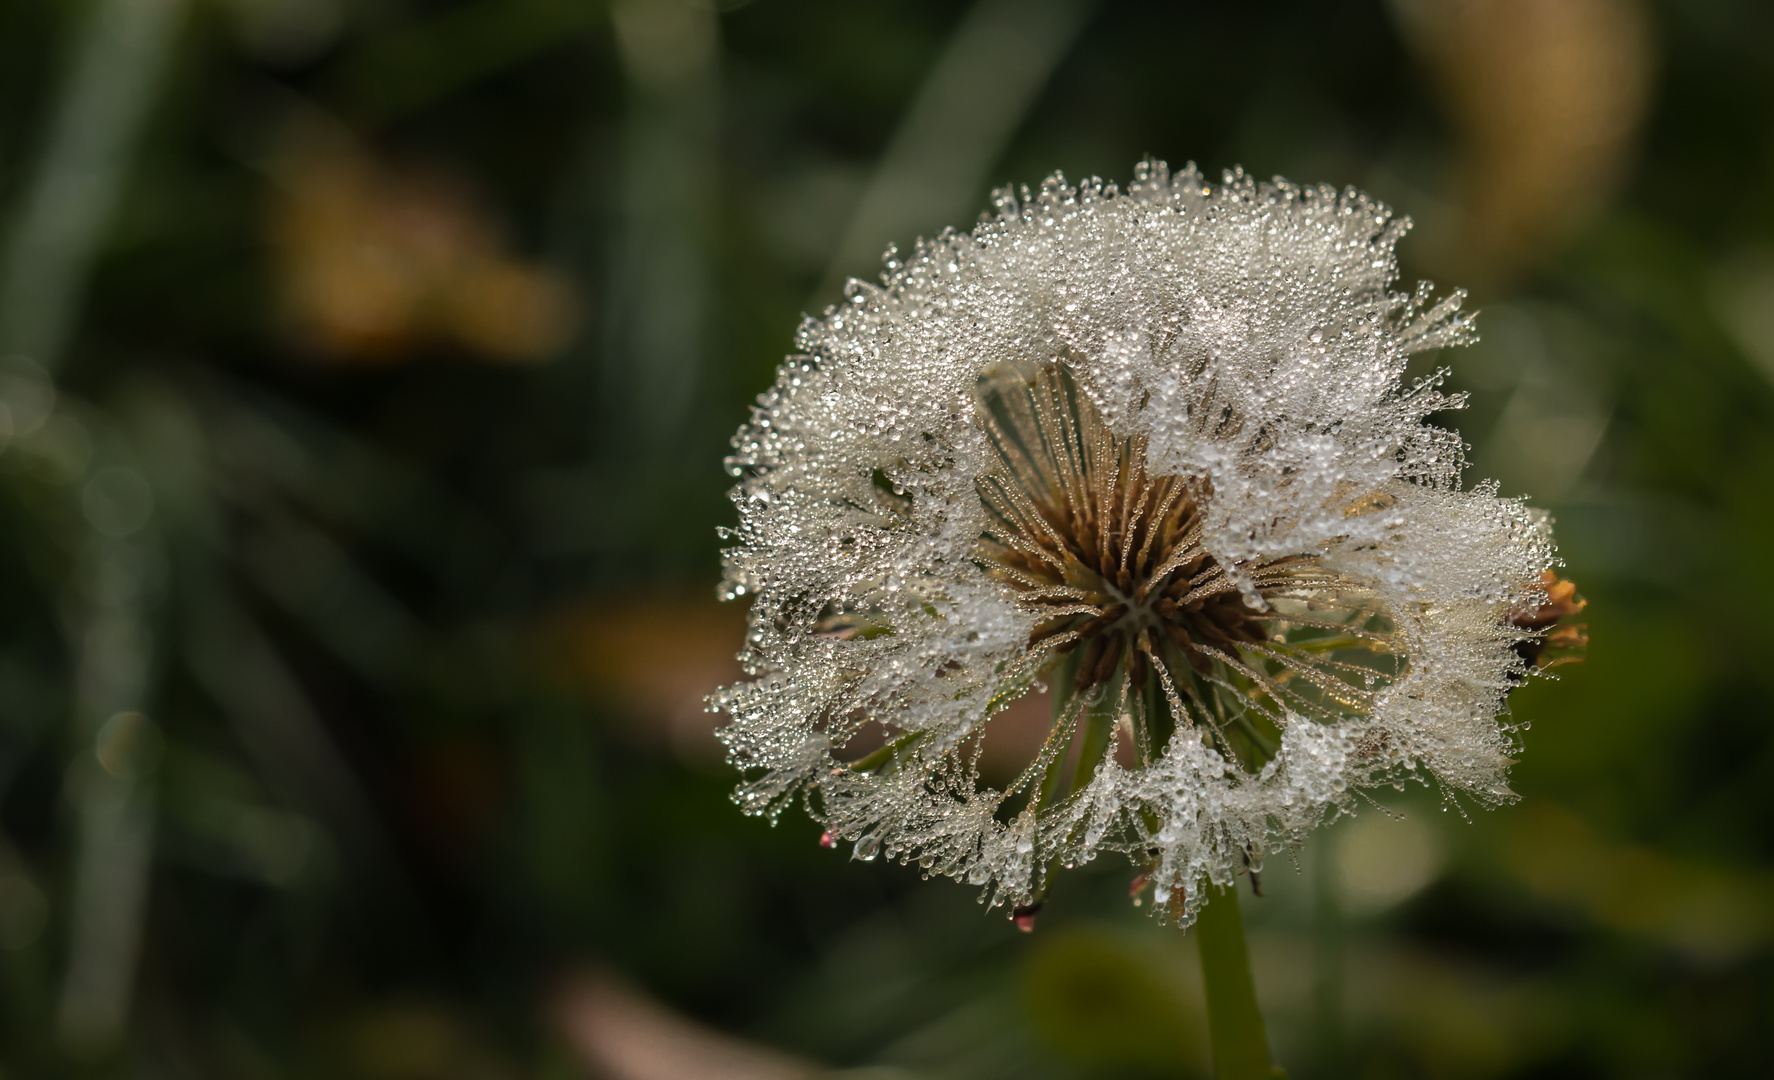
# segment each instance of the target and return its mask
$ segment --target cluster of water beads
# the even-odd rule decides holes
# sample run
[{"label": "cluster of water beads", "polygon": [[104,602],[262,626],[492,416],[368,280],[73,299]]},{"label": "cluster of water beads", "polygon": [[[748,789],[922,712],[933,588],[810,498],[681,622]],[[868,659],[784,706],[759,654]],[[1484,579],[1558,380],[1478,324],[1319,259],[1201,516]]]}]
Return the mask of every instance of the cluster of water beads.
[{"label": "cluster of water beads", "polygon": [[[1356,788],[1407,773],[1500,799],[1511,736],[1496,718],[1519,659],[1505,612],[1531,594],[1553,554],[1545,521],[1487,487],[1460,490],[1460,437],[1424,423],[1428,413],[1457,405],[1428,382],[1401,383],[1409,354],[1471,339],[1458,299],[1390,293],[1401,221],[1361,194],[1228,177],[1222,186],[1148,162],[1125,193],[1099,181],[996,196],[997,216],[969,234],[945,233],[892,266],[883,287],[853,282],[845,303],[802,326],[800,347],[733,442],[739,520],[727,558],[726,594],[755,597],[743,661],[753,678],[710,699],[734,719],[722,732],[736,764],[755,772],[737,796],[747,811],[772,815],[805,791],[831,845],[849,839],[855,858],[897,857],[983,887],[990,903],[1029,904],[1050,868],[1120,849],[1145,866],[1155,906],[1185,920],[1200,880],[1227,881],[1249,855],[1295,839]],[[1190,624],[1168,664],[1156,636],[1167,618],[1118,582],[1093,600],[1083,580],[1009,580],[979,546],[1021,506],[981,499],[981,484],[1006,475],[1003,427],[981,403],[980,380],[991,371],[1060,372],[1122,450],[1138,444],[1144,476],[1198,484],[1197,515],[1185,529],[1241,606]],[[1062,797],[1005,821],[1006,793],[981,784],[965,756],[996,713],[1046,676],[1066,634],[1082,649],[1104,636],[1085,688],[1148,680],[1129,702],[1164,701],[1174,727],[1203,738],[1149,738],[1133,769],[1106,758]],[[905,739],[867,767],[846,767],[833,753],[874,721]],[[1241,715],[1265,742],[1254,751],[1209,730]],[[1081,455],[1047,448],[1024,456],[1064,469]],[[1188,569],[1190,582],[1211,578],[1205,561]]]}]

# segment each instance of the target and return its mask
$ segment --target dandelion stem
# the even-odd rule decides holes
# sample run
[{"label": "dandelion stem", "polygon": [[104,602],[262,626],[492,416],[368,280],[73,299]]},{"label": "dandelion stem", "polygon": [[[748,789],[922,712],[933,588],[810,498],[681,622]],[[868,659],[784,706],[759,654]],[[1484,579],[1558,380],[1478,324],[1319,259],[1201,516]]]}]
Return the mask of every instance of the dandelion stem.
[{"label": "dandelion stem", "polygon": [[1342,913],[1337,893],[1335,850],[1328,834],[1320,833],[1312,851],[1314,887],[1314,1001],[1317,1061],[1316,1073],[1326,1076],[1343,1075],[1342,1009],[1343,947]]},{"label": "dandelion stem", "polygon": [[[1065,730],[1073,713],[1080,714],[1085,724],[1079,762],[1074,771],[1070,792],[1075,793],[1088,781],[1083,778],[1087,761],[1091,761],[1093,741],[1106,745],[1108,729],[1101,721],[1102,704],[1090,705],[1074,691],[1081,652],[1075,650],[1054,669],[1052,678],[1053,731]],[[1045,768],[1031,804],[1037,814],[1059,801],[1068,749],[1062,745]],[[1037,906],[1043,901],[1059,860],[1051,858],[1046,861],[1046,868],[1031,896],[1030,905]],[[1102,753],[1100,746],[1095,756],[1099,761]],[[1098,727],[1104,728],[1099,736]]]},{"label": "dandelion stem", "polygon": [[902,751],[911,748],[928,733],[920,731],[906,733],[858,760],[849,764],[847,768],[858,773],[867,773],[883,767],[892,760]]},{"label": "dandelion stem", "polygon": [[1072,780],[1071,790],[1074,794],[1088,786],[1106,755],[1120,710],[1119,692],[1121,679],[1118,675],[1115,680],[1100,689],[1100,696],[1088,709],[1085,715],[1085,728],[1080,744],[1080,752]]},{"label": "dandelion stem", "polygon": [[1209,901],[1200,909],[1194,927],[1205,986],[1214,1071],[1217,1080],[1271,1080],[1286,1075],[1271,1065],[1262,1015],[1257,1002],[1236,887],[1221,891],[1209,885]]}]

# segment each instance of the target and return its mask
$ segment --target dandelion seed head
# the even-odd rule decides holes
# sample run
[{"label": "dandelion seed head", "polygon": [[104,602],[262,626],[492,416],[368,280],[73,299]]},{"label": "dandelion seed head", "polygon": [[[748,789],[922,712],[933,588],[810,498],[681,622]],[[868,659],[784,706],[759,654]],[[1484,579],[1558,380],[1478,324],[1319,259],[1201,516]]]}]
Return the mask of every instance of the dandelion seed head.
[{"label": "dandelion seed head", "polygon": [[[1562,605],[1548,518],[1484,484],[1462,488],[1463,442],[1426,418],[1463,404],[1434,378],[1404,383],[1410,356],[1474,339],[1459,293],[1391,292],[1404,221],[1364,194],[1228,175],[1218,184],[1147,161],[1126,191],[1100,181],[994,194],[995,212],[969,233],[948,231],[888,260],[880,285],[851,281],[843,301],[801,325],[798,347],[733,441],[738,523],[725,556],[725,595],[752,598],[742,682],[711,696],[733,762],[752,776],[735,795],[744,810],[773,817],[799,796],[831,837],[983,888],[982,898],[1028,914],[1042,902],[1050,872],[1112,850],[1133,858],[1162,917],[1190,922],[1207,880],[1221,885],[1349,804],[1355,789],[1414,776],[1490,803],[1505,800],[1513,736],[1503,709]],[[1017,778],[998,785],[981,779],[978,750],[1004,706],[1045,682],[1059,702],[1048,737]],[[871,724],[887,741],[867,754],[850,749]]]}]

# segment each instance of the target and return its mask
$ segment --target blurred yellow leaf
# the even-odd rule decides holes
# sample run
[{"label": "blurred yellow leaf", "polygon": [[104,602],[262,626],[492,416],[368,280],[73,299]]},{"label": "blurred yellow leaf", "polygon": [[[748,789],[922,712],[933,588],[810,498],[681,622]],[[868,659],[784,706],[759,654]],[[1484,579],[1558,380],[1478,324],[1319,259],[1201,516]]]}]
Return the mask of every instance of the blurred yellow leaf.
[{"label": "blurred yellow leaf", "polygon": [[300,122],[293,126],[277,159],[281,194],[271,205],[269,227],[278,297],[288,326],[301,343],[318,353],[349,362],[390,362],[406,359],[427,347],[448,346],[491,360],[514,361],[546,359],[568,341],[579,319],[570,285],[556,272],[508,254],[488,215],[457,185],[437,174],[388,166],[338,130]]}]

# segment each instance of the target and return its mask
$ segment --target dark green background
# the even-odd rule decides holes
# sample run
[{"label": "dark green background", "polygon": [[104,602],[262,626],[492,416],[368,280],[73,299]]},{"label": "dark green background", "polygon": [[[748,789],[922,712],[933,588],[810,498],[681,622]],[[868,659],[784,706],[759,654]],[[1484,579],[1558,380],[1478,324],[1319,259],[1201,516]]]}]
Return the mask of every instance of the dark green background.
[{"label": "dark green background", "polygon": [[[739,646],[733,615],[713,606],[727,439],[787,349],[800,314],[836,299],[834,257],[862,192],[966,14],[962,4],[762,0],[692,17],[714,43],[691,74],[651,83],[591,0],[192,1],[177,8],[136,130],[112,162],[119,195],[98,232],[64,347],[41,357],[94,449],[67,468],[15,441],[0,463],[0,1076],[425,1078],[595,1075],[553,1018],[574,973],[605,972],[697,1022],[858,1077],[1151,1077],[1199,1075],[1205,1058],[1193,945],[1127,906],[1122,867],[1065,878],[1027,937],[957,884],[823,850],[799,813],[773,830],[735,810],[694,718],[659,716]],[[1424,361],[1452,366],[1474,468],[1555,512],[1568,571],[1589,598],[1590,660],[1518,692],[1520,804],[1445,810],[1432,792],[1384,793],[1404,823],[1370,809],[1268,865],[1265,900],[1244,899],[1277,1057],[1294,1077],[1757,1076],[1774,1056],[1774,586],[1774,361],[1774,327],[1742,327],[1774,294],[1774,8],[1750,0],[1658,3],[1648,10],[1650,97],[1612,175],[1588,176],[1506,260],[1460,251],[1460,164],[1477,152],[1442,86],[1436,53],[1382,3],[1103,3],[1068,7],[1079,21],[959,211],[869,241],[970,222],[993,184],[1065,174],[1126,179],[1141,155],[1365,187],[1423,224],[1402,246],[1405,277],[1472,283],[1484,344]],[[515,258],[569,281],[581,317],[569,341],[518,364],[433,335],[374,356],[304,342],[280,307],[278,214],[300,177],[277,163],[302,121],[334,129],[383,169],[445,178]],[[124,786],[147,821],[145,893],[123,909],[140,942],[119,1027],[83,1037],[59,1026],[76,939],[82,778],[94,772],[96,724],[79,698],[96,570],[137,558],[146,739]],[[0,214],[15,237],[65,96],[71,59],[118,3],[12,0],[0,8]],[[147,478],[155,512],[119,555],[102,540],[106,467]],[[1374,902],[1359,877],[1400,844],[1417,855],[1415,887]],[[1536,448],[1586,444],[1551,465]]]}]

